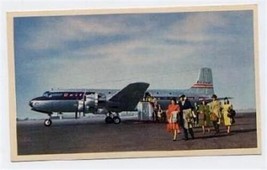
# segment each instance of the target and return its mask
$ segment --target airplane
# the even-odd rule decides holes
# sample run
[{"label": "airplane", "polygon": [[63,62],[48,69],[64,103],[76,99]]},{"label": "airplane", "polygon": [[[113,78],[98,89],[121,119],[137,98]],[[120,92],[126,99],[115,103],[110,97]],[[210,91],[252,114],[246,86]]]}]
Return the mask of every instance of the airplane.
[{"label": "airplane", "polygon": [[52,124],[51,116],[55,112],[62,114],[64,112],[75,112],[75,118],[77,118],[77,113],[80,112],[87,113],[102,114],[106,114],[105,122],[108,123],[120,124],[121,120],[118,114],[123,111],[135,111],[138,103],[144,96],[145,92],[149,86],[149,83],[140,82],[136,82],[128,85],[120,91],[112,90],[108,90],[109,95],[114,94],[108,100],[106,94],[100,92],[104,90],[73,89],[68,89],[56,90],[48,91],[44,92],[42,96],[32,99],[29,103],[31,110],[47,114],[50,118],[44,120],[44,125],[48,127]]}]

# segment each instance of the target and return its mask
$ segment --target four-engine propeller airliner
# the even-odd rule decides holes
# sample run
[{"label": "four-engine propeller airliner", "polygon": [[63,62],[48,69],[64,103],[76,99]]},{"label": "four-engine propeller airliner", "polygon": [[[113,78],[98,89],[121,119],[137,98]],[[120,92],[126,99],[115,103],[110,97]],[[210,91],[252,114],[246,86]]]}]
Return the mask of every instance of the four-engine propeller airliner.
[{"label": "four-engine propeller airliner", "polygon": [[[138,82],[130,84],[120,91],[116,90],[101,89],[89,90],[78,89],[66,90],[58,90],[48,91],[43,94],[43,96],[32,99],[29,104],[31,108],[35,111],[44,113],[50,116],[54,113],[73,112],[76,118],[78,112],[82,113],[107,114],[106,120],[105,118],[106,123],[112,123],[119,124],[121,120],[118,114],[123,111],[135,111],[138,103],[144,96],[149,95],[155,97],[158,101],[163,109],[166,108],[171,98],[177,98],[183,94],[192,102],[198,102],[202,100],[211,101],[211,97],[214,92],[213,81],[212,76],[212,72],[210,68],[201,68],[198,80],[191,88],[182,90],[175,89],[175,90],[166,89],[162,90],[147,90],[150,84]],[[52,122],[51,119],[46,119],[44,122],[45,126],[50,126]],[[219,100],[224,98],[218,98]]]},{"label": "four-engine propeller airliner", "polygon": [[[75,116],[77,119],[77,113],[81,112],[85,113],[106,114],[107,116],[105,120],[107,124],[113,122],[118,125],[121,121],[118,113],[125,111],[134,111],[138,103],[143,97],[145,92],[150,85],[147,83],[138,82],[130,84],[114,95],[110,99],[106,100],[106,94],[99,92],[102,90],[62,90],[48,91],[43,94],[43,96],[32,99],[29,103],[32,110],[43,113],[48,114],[50,118],[45,120],[44,123],[45,126],[50,126],[52,123],[51,119],[50,119],[53,112],[61,113],[66,112],[76,112]],[[114,90],[110,90],[114,94]]]}]

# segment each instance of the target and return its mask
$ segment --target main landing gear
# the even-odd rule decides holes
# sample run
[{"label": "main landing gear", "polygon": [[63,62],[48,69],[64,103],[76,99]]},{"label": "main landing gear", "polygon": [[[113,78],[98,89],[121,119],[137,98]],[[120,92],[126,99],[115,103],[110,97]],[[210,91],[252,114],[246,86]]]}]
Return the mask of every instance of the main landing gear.
[{"label": "main landing gear", "polygon": [[112,114],[114,113],[109,112],[107,115],[106,119],[105,117],[105,122],[108,124],[115,123],[113,124],[117,124],[121,123],[121,120],[118,113]]}]

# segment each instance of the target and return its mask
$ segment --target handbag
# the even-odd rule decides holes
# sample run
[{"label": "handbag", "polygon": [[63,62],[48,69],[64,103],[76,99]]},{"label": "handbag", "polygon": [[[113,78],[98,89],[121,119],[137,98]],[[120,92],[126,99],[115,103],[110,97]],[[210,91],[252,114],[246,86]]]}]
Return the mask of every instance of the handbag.
[{"label": "handbag", "polygon": [[213,112],[210,114],[210,120],[213,121],[217,121],[218,119],[217,115]]}]

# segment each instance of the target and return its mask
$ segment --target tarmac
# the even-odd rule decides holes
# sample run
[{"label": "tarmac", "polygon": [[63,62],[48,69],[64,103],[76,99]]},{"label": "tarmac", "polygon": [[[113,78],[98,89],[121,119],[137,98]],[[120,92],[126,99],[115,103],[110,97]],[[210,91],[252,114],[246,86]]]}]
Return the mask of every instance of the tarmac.
[{"label": "tarmac", "polygon": [[213,127],[210,133],[207,132],[203,135],[201,127],[194,127],[195,139],[184,140],[183,138],[183,134],[179,134],[176,141],[172,141],[172,135],[166,131],[166,123],[158,123],[149,121],[123,120],[121,124],[105,124],[103,119],[89,120],[91,119],[54,120],[51,127],[45,127],[43,124],[43,120],[27,121],[17,121],[17,129],[18,155],[29,155],[52,154],[83,153],[108,152],[135,151],[165,151],[188,150],[200,150],[223,149],[257,148],[257,138],[256,113],[237,113],[236,123],[232,125],[232,129],[230,134],[226,134],[226,129],[224,125],[220,125],[220,133],[215,136]]}]

